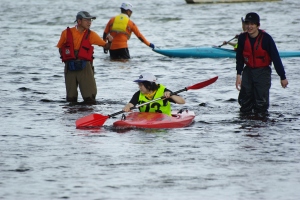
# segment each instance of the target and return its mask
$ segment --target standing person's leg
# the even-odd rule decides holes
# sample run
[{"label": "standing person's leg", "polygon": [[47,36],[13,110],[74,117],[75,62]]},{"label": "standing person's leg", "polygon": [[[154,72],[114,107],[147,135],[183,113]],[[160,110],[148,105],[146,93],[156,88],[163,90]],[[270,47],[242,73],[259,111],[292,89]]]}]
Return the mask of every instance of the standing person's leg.
[{"label": "standing person's leg", "polygon": [[254,108],[256,113],[267,114],[269,106],[269,92],[271,85],[271,68],[269,67],[265,67],[261,68],[258,68],[253,70],[254,89],[255,103],[255,108]]},{"label": "standing person's leg", "polygon": [[80,71],[80,75],[78,75],[79,88],[83,99],[84,99],[85,102],[92,103],[96,103],[96,99],[97,91],[96,82],[94,76],[94,72],[93,67],[90,62],[87,62],[85,67],[84,69]]},{"label": "standing person's leg", "polygon": [[66,101],[69,102],[77,102],[78,98],[78,93],[77,89],[78,85],[77,78],[77,71],[69,71],[67,67],[67,65],[65,65],[64,75],[65,79],[66,93]]},{"label": "standing person's leg", "polygon": [[254,97],[253,90],[252,73],[252,69],[248,67],[245,67],[242,74],[242,80],[241,89],[239,93],[238,99],[238,103],[241,105],[240,110],[242,113],[246,113],[251,112],[254,106]]}]

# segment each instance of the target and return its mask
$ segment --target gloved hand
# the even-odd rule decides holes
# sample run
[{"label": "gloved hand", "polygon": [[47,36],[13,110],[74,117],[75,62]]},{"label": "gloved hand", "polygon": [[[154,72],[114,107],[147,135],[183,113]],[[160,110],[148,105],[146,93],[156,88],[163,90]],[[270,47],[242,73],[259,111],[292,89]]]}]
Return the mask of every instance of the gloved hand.
[{"label": "gloved hand", "polygon": [[105,54],[109,53],[108,52],[108,50],[103,48]]},{"label": "gloved hand", "polygon": [[153,50],[155,47],[155,45],[151,43],[150,42],[149,48],[150,46]]}]

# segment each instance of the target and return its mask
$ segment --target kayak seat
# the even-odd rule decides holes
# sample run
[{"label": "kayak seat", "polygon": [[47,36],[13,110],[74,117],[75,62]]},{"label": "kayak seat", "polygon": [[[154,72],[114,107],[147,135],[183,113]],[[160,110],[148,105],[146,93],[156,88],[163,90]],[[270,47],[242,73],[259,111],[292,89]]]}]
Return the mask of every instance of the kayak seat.
[{"label": "kayak seat", "polygon": [[176,114],[172,114],[171,116],[175,118],[180,118],[180,115]]}]

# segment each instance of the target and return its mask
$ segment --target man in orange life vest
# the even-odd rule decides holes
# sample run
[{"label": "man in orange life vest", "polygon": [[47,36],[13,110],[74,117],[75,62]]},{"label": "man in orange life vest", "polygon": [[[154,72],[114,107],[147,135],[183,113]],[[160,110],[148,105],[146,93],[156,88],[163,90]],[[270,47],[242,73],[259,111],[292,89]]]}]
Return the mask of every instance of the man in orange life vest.
[{"label": "man in orange life vest", "polygon": [[[154,44],[153,44],[146,40],[146,39],[140,32],[138,28],[133,21],[129,19],[132,13],[133,6],[129,3],[122,3],[121,8],[120,6],[121,12],[122,13],[110,19],[106,26],[106,27],[103,34],[103,38],[106,38],[107,35],[110,34],[113,36],[114,40],[109,51],[111,60],[112,59],[130,59],[130,56],[128,48],[127,42],[130,38],[132,32],[145,44],[153,49],[155,48]],[[107,50],[104,49],[104,53],[107,53]]]},{"label": "man in orange life vest", "polygon": [[94,76],[93,57],[93,53],[94,47],[91,45],[96,45],[104,47],[106,49],[110,48],[113,37],[109,35],[107,37],[108,43],[101,39],[101,37],[95,32],[90,30],[91,23],[93,19],[96,19],[96,17],[92,16],[86,11],[81,11],[77,14],[75,22],[78,24],[74,27],[70,28],[69,27],[63,31],[57,45],[58,46],[62,61],[65,63],[65,70],[66,100],[69,102],[77,102],[78,98],[78,94],[77,87],[79,86],[80,91],[84,102],[89,103],[96,103],[96,100],[95,100],[97,92],[96,82]]},{"label": "man in orange life vest", "polygon": [[271,85],[271,65],[272,61],[278,75],[280,76],[281,86],[286,89],[288,82],[286,78],[284,67],[274,41],[270,35],[264,31],[259,29],[260,23],[260,18],[258,14],[252,12],[245,15],[246,32],[239,35],[236,57],[236,68],[237,72],[236,81],[236,87],[239,91],[238,101],[241,107],[240,110],[243,113],[251,113],[253,112],[259,116],[264,116],[268,115],[269,101],[269,92]]}]

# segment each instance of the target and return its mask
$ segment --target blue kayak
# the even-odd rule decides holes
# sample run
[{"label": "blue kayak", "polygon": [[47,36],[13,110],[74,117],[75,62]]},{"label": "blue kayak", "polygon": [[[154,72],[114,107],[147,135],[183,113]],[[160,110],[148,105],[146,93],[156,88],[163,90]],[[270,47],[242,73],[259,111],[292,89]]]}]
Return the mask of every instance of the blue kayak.
[{"label": "blue kayak", "polygon": [[[188,47],[184,48],[176,48],[164,49],[156,48],[152,50],[156,52],[165,56],[171,57],[190,58],[188,57],[197,58],[235,58],[236,54],[235,50],[216,47]],[[300,51],[279,51],[280,57],[300,57]]]}]

